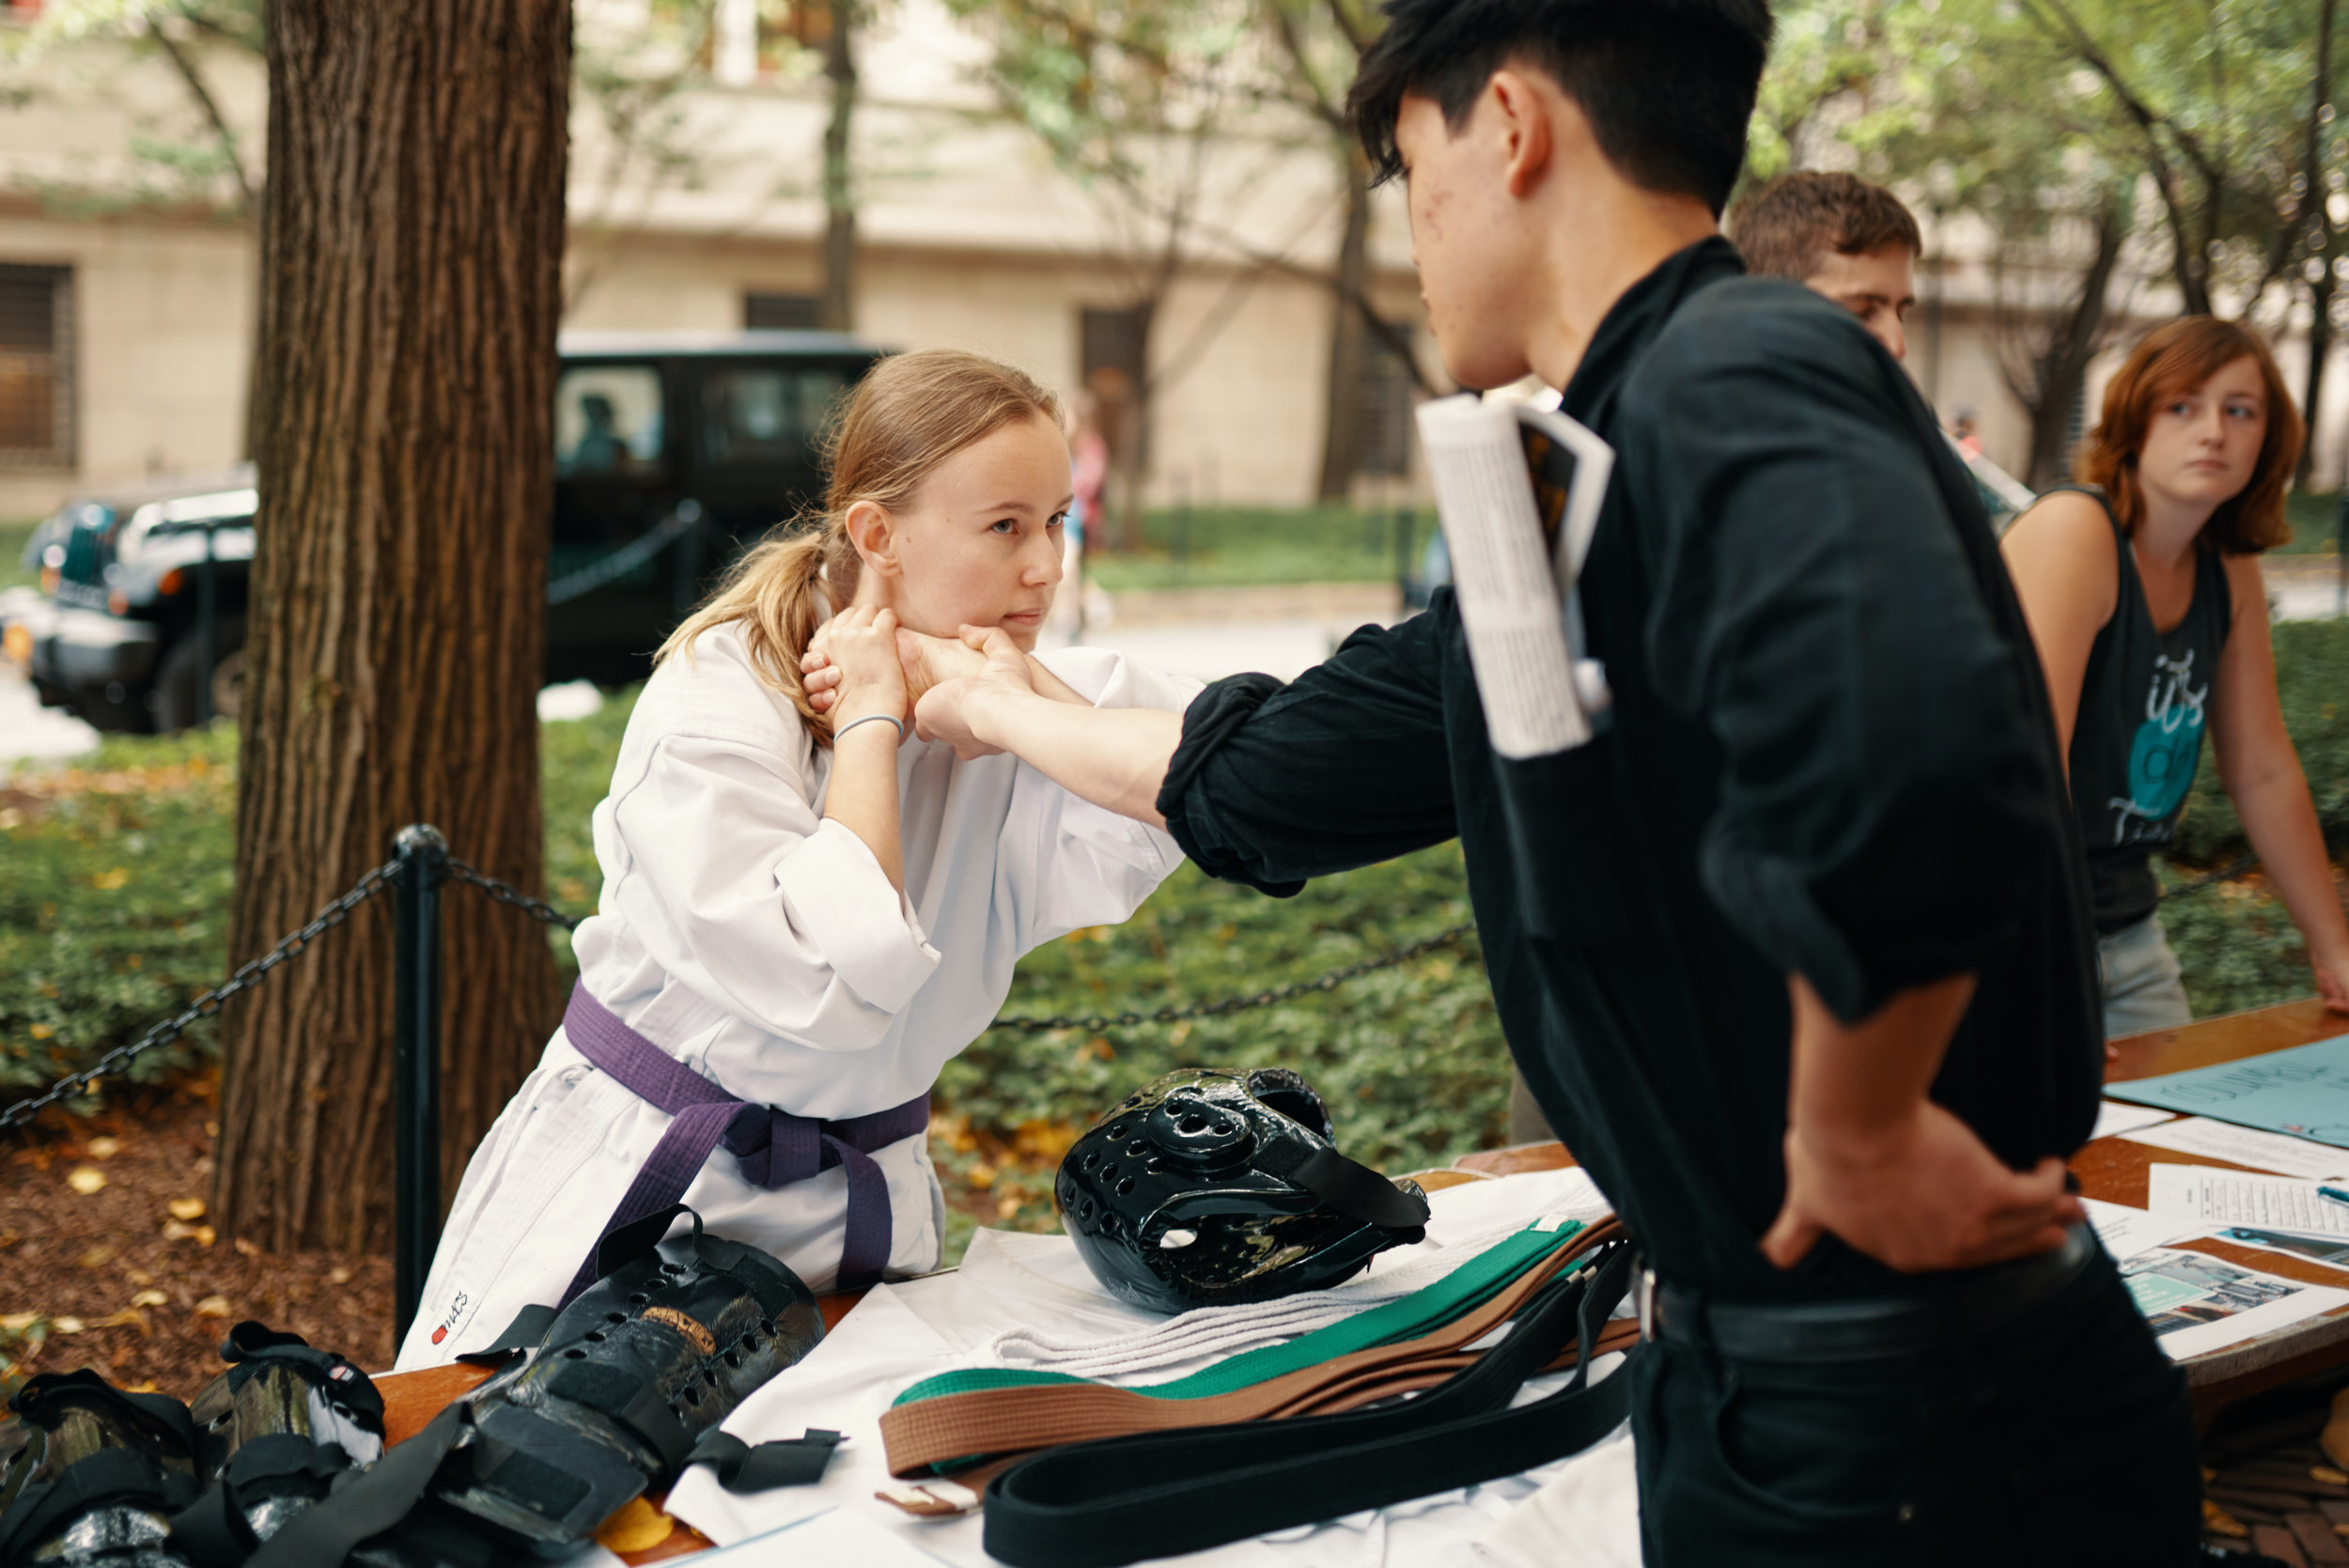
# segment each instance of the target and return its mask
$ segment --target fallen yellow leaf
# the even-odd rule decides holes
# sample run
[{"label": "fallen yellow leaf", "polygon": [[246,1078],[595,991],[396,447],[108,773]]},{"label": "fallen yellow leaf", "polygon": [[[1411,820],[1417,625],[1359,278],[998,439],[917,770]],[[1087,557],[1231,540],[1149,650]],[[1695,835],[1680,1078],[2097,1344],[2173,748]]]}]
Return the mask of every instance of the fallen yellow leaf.
[{"label": "fallen yellow leaf", "polygon": [[29,1328],[39,1320],[40,1313],[29,1312],[0,1316],[0,1332],[20,1333]]},{"label": "fallen yellow leaf", "polygon": [[69,1315],[56,1317],[51,1320],[51,1327],[54,1332],[67,1335],[77,1334],[83,1331],[85,1325],[80,1318]]},{"label": "fallen yellow leaf", "polygon": [[226,1296],[212,1295],[198,1301],[194,1309],[194,1315],[200,1318],[224,1318],[231,1315],[232,1308]]},{"label": "fallen yellow leaf", "polygon": [[144,1287],[151,1284],[154,1277],[144,1270],[134,1267],[129,1267],[124,1270],[125,1278],[132,1284]]},{"label": "fallen yellow leaf", "polygon": [[131,1305],[134,1307],[151,1307],[167,1305],[169,1297],[163,1292],[150,1288],[140,1291],[132,1299]]},{"label": "fallen yellow leaf", "polygon": [[190,1238],[196,1234],[195,1229],[176,1219],[167,1219],[162,1230],[163,1237],[167,1240],[178,1240]]},{"label": "fallen yellow leaf", "polygon": [[98,891],[117,891],[128,882],[128,871],[122,868],[117,868],[107,872],[95,875],[91,877],[91,886]]},{"label": "fallen yellow leaf", "polygon": [[353,1271],[348,1266],[338,1265],[331,1269],[328,1277],[331,1283],[337,1285],[348,1284],[353,1276]]},{"label": "fallen yellow leaf", "polygon": [[640,1497],[624,1505],[604,1522],[594,1536],[597,1542],[614,1553],[633,1553],[647,1550],[666,1540],[675,1529],[675,1520]]},{"label": "fallen yellow leaf", "polygon": [[77,1259],[77,1265],[86,1270],[94,1270],[101,1267],[115,1257],[115,1249],[102,1245],[86,1250]]},{"label": "fallen yellow leaf", "polygon": [[249,1257],[257,1257],[261,1255],[261,1249],[255,1243],[247,1238],[239,1237],[234,1240],[234,1250],[241,1255]]},{"label": "fallen yellow leaf", "polygon": [[109,1136],[101,1136],[90,1139],[86,1146],[86,1153],[93,1157],[103,1159],[111,1157],[120,1151],[121,1143],[118,1139]]},{"label": "fallen yellow leaf", "polygon": [[67,1177],[68,1185],[78,1193],[90,1196],[106,1187],[108,1178],[96,1166],[83,1165],[73,1169]]},{"label": "fallen yellow leaf", "polygon": [[43,1041],[54,1037],[55,1032],[53,1026],[36,1023],[29,1026],[29,1032],[35,1041]]},{"label": "fallen yellow leaf", "polygon": [[202,1218],[206,1212],[207,1203],[200,1198],[190,1197],[171,1201],[167,1206],[170,1213],[175,1219],[184,1221],[194,1221]]},{"label": "fallen yellow leaf", "polygon": [[144,1312],[132,1307],[90,1323],[88,1327],[95,1328],[102,1328],[119,1327],[135,1327],[143,1337],[152,1337],[151,1325]]},{"label": "fallen yellow leaf", "polygon": [[209,1249],[214,1245],[218,1234],[213,1226],[207,1224],[195,1227],[192,1234],[201,1247]]}]

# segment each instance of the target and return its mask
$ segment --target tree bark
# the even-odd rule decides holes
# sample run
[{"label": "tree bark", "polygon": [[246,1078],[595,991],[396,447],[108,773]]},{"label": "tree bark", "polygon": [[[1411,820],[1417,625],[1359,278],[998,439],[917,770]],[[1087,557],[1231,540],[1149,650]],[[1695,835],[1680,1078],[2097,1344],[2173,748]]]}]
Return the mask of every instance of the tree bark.
[{"label": "tree bark", "polygon": [[2039,489],[2064,477],[2064,460],[2071,415],[2102,337],[2110,282],[2128,232],[2128,193],[2117,188],[2095,215],[2095,251],[2070,308],[2051,323],[2045,343],[2031,360],[2028,377],[2009,376],[2009,385],[2030,416],[2031,444],[2025,482]]},{"label": "tree bark", "polygon": [[2326,364],[2333,334],[2330,314],[2335,287],[2337,235],[2326,199],[2322,149],[2332,93],[2331,62],[2336,0],[2324,0],[2319,9],[2319,26],[2304,167],[2303,213],[2313,230],[2311,251],[2320,270],[2310,285],[2311,318],[2309,340],[2309,360],[2301,407],[2308,432],[2295,464],[2295,484],[2305,490],[2310,484]]},{"label": "tree bark", "polygon": [[1370,169],[1356,137],[1343,134],[1338,150],[1343,162],[1346,204],[1330,302],[1332,328],[1325,398],[1326,423],[1317,494],[1325,504],[1346,501],[1361,460],[1361,442],[1370,356],[1370,333],[1364,306],[1371,276],[1367,237],[1371,213]]},{"label": "tree bark", "polygon": [[855,15],[854,0],[830,0],[830,29],[825,41],[825,73],[831,85],[831,111],[823,141],[823,194],[827,219],[822,292],[818,311],[819,325],[830,330],[848,331],[852,327],[857,212],[851,165],[851,131],[858,86],[852,48]]},{"label": "tree bark", "polygon": [[[269,41],[270,118],[262,264],[260,504],[242,721],[232,956],[249,960],[382,861],[401,823],[436,823],[459,856],[490,874],[535,889],[542,867],[537,722],[552,484],[552,408],[561,281],[570,35],[566,0],[412,0],[400,6],[274,0]],[[272,1248],[379,1246],[389,1225],[390,899],[377,898],[230,1012],[213,1205],[222,1228]],[[445,899],[443,1189],[539,1050],[555,1013],[550,954],[537,925],[464,889]]]}]

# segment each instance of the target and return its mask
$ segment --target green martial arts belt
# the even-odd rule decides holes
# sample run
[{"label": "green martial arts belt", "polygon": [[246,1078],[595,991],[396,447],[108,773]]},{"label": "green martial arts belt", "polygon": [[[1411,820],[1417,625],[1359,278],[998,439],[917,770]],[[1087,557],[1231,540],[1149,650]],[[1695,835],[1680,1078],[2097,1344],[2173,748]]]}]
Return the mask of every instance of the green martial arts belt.
[{"label": "green martial arts belt", "polygon": [[[1466,1369],[1415,1397],[1335,1415],[1153,1432],[1048,1450],[1003,1470],[987,1487],[983,1545],[990,1556],[1016,1568],[1103,1568],[1182,1554],[1517,1474],[1584,1450],[1616,1428],[1628,1411],[1630,1380],[1623,1367],[1596,1385],[1588,1381],[1589,1362],[1609,1344],[1601,1333],[1631,1281],[1630,1244],[1617,1240],[1563,1278],[1548,1278],[1517,1313],[1506,1336]],[[1521,1386],[1570,1341],[1587,1347],[1563,1389],[1526,1404],[1512,1405]]]},{"label": "green martial arts belt", "polygon": [[[1587,1228],[1574,1221],[1543,1221],[1498,1244],[1422,1290],[1287,1342],[1250,1351],[1182,1378],[1145,1388],[1120,1388],[1061,1374],[1016,1369],[972,1369],[929,1378],[906,1389],[880,1421],[890,1470],[903,1479],[953,1474],[967,1486],[1019,1456],[1049,1448],[1134,1435],[1323,1415],[1431,1388],[1483,1360],[1466,1348],[1510,1321],[1563,1272],[1583,1279],[1599,1253],[1621,1254],[1622,1227],[1611,1219]],[[1600,1336],[1605,1312],[1590,1333],[1571,1343],[1594,1344],[1594,1354],[1624,1347],[1637,1338],[1635,1324]],[[1564,1340],[1549,1345],[1532,1370],[1538,1371],[1568,1348]]]}]

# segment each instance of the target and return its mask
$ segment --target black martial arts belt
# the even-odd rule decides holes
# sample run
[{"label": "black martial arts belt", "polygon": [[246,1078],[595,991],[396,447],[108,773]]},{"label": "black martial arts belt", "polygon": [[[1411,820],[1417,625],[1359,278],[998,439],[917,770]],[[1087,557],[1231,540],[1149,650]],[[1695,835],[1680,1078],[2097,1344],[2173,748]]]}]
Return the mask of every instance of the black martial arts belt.
[{"label": "black martial arts belt", "polygon": [[1580,1356],[1565,1389],[1513,1409],[1515,1392],[1571,1339],[1592,1347],[1628,1287],[1633,1259],[1628,1243],[1616,1243],[1588,1268],[1547,1285],[1498,1345],[1448,1381],[1399,1405],[1341,1414],[1143,1434],[1045,1451],[1001,1472],[986,1487],[984,1546],[989,1555],[1016,1568],[1113,1568],[1152,1558],[1179,1555],[1521,1472],[1586,1449],[1624,1421],[1630,1402],[1626,1365],[1595,1385],[1588,1380],[1589,1354]]}]

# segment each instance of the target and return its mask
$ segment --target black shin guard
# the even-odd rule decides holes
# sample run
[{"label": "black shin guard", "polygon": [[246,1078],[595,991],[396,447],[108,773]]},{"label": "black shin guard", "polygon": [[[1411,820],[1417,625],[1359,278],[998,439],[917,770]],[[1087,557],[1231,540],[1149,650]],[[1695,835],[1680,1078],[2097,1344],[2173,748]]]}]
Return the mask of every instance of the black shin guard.
[{"label": "black shin guard", "polygon": [[233,1568],[297,1514],[325,1498],[338,1479],[381,1458],[383,1447],[383,1401],[369,1378],[341,1356],[312,1349],[303,1339],[249,1322],[238,1324],[220,1348],[230,1368],[199,1393],[191,1410],[211,1486],[172,1522],[174,1545],[195,1568]]},{"label": "black shin guard", "polygon": [[201,1462],[194,1428],[185,1406],[164,1395],[126,1393],[107,1384],[90,1370],[32,1377],[9,1403],[26,1425],[27,1439],[0,1480],[0,1564],[35,1563],[61,1568],[191,1568],[167,1537],[169,1516],[197,1497]]},{"label": "black shin guard", "polygon": [[347,1560],[379,1568],[479,1568],[521,1555],[554,1557],[572,1553],[615,1511],[651,1487],[667,1484],[692,1457],[696,1443],[750,1394],[821,1340],[823,1327],[811,1292],[789,1269],[761,1250],[703,1234],[697,1218],[692,1237],[660,1242],[680,1207],[614,1234],[601,1250],[602,1278],[554,1317],[532,1357],[491,1379],[335,1495],[334,1506],[292,1523],[253,1560],[254,1568],[328,1568]]}]

